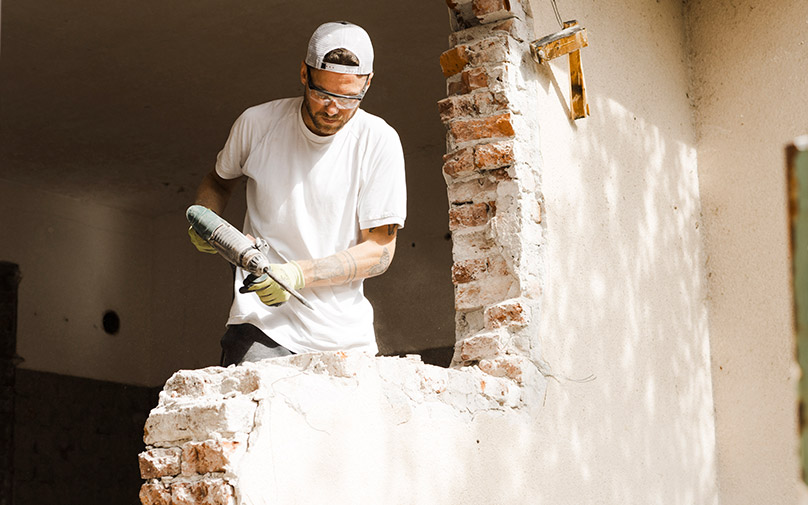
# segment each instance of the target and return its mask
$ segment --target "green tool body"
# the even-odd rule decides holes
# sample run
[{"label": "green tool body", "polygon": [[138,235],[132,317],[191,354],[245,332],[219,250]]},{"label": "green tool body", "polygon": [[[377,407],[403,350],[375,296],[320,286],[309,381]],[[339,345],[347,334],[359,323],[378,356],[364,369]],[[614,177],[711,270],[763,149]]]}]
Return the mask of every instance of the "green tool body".
[{"label": "green tool body", "polygon": [[193,229],[205,240],[209,243],[229,262],[234,265],[242,268],[257,277],[265,274],[277,283],[292,296],[307,307],[313,310],[313,306],[293,288],[278,278],[272,273],[269,260],[263,252],[259,249],[259,245],[248,238],[228,222],[206,207],[198,205],[192,205],[186,212],[186,216]]}]

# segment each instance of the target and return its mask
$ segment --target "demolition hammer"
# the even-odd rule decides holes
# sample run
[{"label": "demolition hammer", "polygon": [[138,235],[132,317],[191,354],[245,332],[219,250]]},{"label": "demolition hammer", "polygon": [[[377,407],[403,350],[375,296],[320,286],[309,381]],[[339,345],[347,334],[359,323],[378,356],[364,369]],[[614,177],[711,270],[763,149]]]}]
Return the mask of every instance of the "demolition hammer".
[{"label": "demolition hammer", "polygon": [[[186,210],[186,216],[193,229],[228,261],[232,264],[242,268],[257,277],[265,274],[309,309],[314,309],[312,305],[292,287],[278,278],[272,273],[266,253],[271,246],[262,239],[258,238],[253,242],[225,220],[206,207],[198,205],[193,205]],[[278,251],[278,255],[285,261],[289,261],[284,257]],[[242,287],[239,292],[246,292]]]}]

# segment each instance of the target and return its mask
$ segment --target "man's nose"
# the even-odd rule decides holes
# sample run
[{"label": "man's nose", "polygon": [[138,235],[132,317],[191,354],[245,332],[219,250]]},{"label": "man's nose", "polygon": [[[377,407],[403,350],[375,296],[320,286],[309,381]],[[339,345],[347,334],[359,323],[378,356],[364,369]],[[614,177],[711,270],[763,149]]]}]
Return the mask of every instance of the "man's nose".
[{"label": "man's nose", "polygon": [[339,108],[337,107],[336,102],[332,100],[333,101],[330,101],[328,105],[326,105],[325,109],[328,114],[332,116],[337,114],[339,112]]}]

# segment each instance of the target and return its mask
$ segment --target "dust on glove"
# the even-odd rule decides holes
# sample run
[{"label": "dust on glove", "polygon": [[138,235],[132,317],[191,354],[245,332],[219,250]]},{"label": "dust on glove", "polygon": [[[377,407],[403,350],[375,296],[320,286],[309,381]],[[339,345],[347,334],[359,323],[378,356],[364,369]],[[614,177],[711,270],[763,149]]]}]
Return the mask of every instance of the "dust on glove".
[{"label": "dust on glove", "polygon": [[[267,275],[263,275],[257,279],[251,275],[244,279],[244,286],[243,291],[252,292],[256,292],[263,303],[269,306],[276,306],[288,301],[291,295],[276,282]],[[270,267],[273,275],[277,277],[294,290],[299,290],[305,286],[305,282],[302,270],[295,260],[284,264],[271,264]]]},{"label": "dust on glove", "polygon": [[205,240],[195,231],[193,227],[189,227],[188,234],[192,243],[198,251],[205,253],[212,254],[216,254],[217,250]]}]

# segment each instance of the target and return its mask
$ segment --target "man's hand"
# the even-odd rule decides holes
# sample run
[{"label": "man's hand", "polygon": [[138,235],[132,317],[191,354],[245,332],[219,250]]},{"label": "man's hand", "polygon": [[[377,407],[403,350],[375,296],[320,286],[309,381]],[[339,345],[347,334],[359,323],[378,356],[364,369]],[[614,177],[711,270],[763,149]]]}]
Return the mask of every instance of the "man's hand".
[{"label": "man's hand", "polygon": [[199,235],[193,228],[194,227],[189,227],[188,234],[193,245],[201,252],[211,254],[216,254],[217,250],[210,244]]},{"label": "man's hand", "polygon": [[[250,279],[250,275],[245,280],[244,289],[249,292],[256,292],[263,303],[269,306],[276,306],[288,301],[291,295],[267,275],[264,275],[257,279]],[[303,273],[300,266],[294,261],[283,264],[271,264],[270,268],[273,274],[296,291],[304,287],[305,283]]]}]

